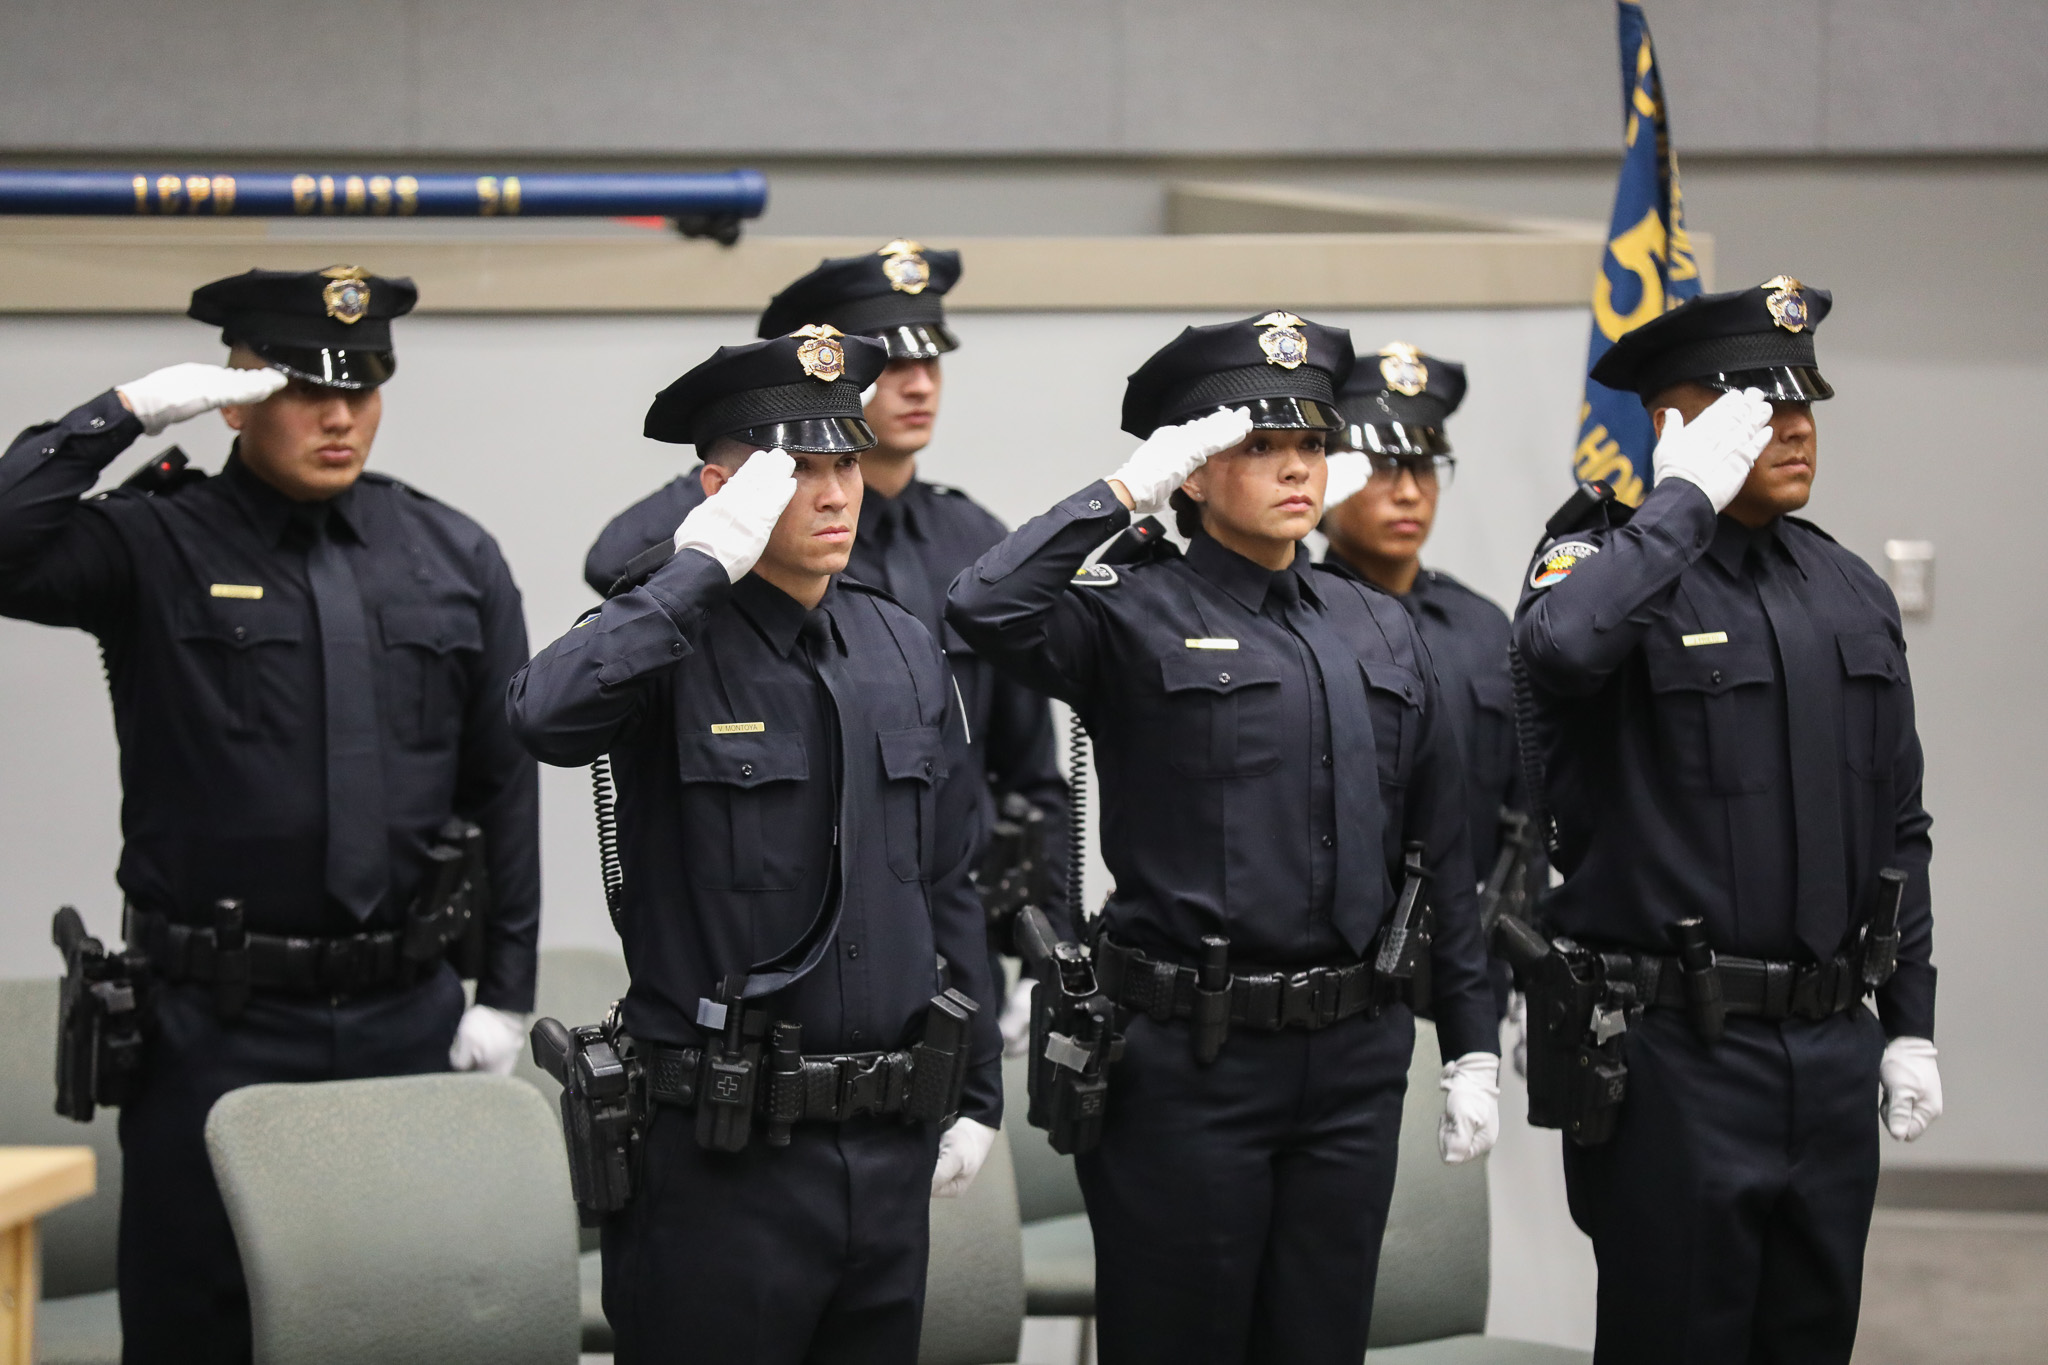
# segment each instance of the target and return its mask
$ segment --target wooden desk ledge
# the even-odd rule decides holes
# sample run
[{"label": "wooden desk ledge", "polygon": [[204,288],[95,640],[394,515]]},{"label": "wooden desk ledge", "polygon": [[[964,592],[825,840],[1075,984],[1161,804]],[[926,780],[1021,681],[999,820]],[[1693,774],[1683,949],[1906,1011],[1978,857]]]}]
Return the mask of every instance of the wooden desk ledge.
[{"label": "wooden desk ledge", "polygon": [[61,1206],[92,1195],[96,1187],[96,1160],[91,1147],[70,1147],[0,1147],[0,1229],[9,1228],[38,1217]]}]

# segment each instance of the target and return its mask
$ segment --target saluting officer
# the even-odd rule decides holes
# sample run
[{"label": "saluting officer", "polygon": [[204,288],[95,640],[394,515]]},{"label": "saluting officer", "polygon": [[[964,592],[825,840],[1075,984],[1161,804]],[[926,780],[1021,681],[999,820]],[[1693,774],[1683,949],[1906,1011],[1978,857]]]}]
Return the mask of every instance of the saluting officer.
[{"label": "saluting officer", "polygon": [[[645,420],[649,438],[696,445],[709,495],[672,533],[673,554],[636,587],[611,598],[542,652],[516,677],[508,700],[515,729],[543,761],[574,766],[609,752],[617,779],[624,888],[618,921],[631,976],[622,1023],[648,1061],[653,1103],[636,1198],[603,1226],[604,1301],[623,1361],[667,1358],[679,1350],[728,1361],[914,1361],[920,1329],[931,1196],[958,1193],[980,1168],[1000,1120],[1002,1083],[981,912],[968,879],[976,827],[957,702],[939,650],[923,626],[885,595],[842,577],[861,514],[860,450],[873,440],[860,416],[860,393],[886,363],[881,344],[814,324],[792,336],[721,349],[658,395]],[[784,1147],[739,1120],[740,1150],[700,1147],[702,1088],[682,1085],[741,1010],[758,1039],[769,1021],[800,1026],[807,1071],[819,1072]],[[917,1041],[943,973],[980,1008],[960,1119],[943,1132],[906,1120],[898,1054]]]},{"label": "saluting officer", "polygon": [[[1101,1144],[1076,1160],[1095,1235],[1101,1351],[1105,1363],[1276,1360],[1355,1365],[1365,1349],[1414,1031],[1409,1009],[1374,992],[1373,952],[1403,876],[1404,843],[1423,843],[1438,922],[1430,959],[1448,1096],[1440,1141],[1447,1161],[1478,1156],[1497,1134],[1496,1026],[1469,878],[1462,785],[1434,671],[1406,613],[1378,589],[1312,569],[1299,543],[1323,513],[1326,435],[1340,426],[1333,387],[1354,359],[1346,333],[1278,312],[1227,324],[1188,328],[1129,378],[1122,426],[1145,441],[1121,468],[1028,523],[955,580],[948,617],[999,669],[1075,707],[1093,737],[1103,800],[1103,849],[1117,889],[1104,910],[1095,960],[1106,992],[1130,1012],[1125,1055],[1112,1071]],[[1172,501],[1190,545],[1183,557],[1156,541],[1146,562],[1081,568],[1103,541]],[[1197,1058],[1197,988],[1225,993],[1228,1034],[1217,1053]]]},{"label": "saluting officer", "polygon": [[[1044,697],[1008,680],[985,664],[942,619],[946,591],[954,576],[1007,534],[1003,523],[958,489],[917,478],[916,461],[933,437],[942,391],[941,357],[960,345],[944,314],[943,298],[961,277],[960,253],[898,239],[869,254],[826,260],[778,294],[760,317],[757,336],[780,337],[814,322],[877,339],[889,357],[860,413],[876,440],[859,455],[864,493],[847,576],[888,591],[942,645],[959,688],[970,746],[964,778],[977,793],[984,829],[990,825],[1002,798],[1015,792],[1043,813],[1048,834],[1064,829],[1067,790],[1058,770],[1050,709]],[[586,560],[585,581],[602,594],[636,555],[668,540],[679,521],[705,497],[701,464],[618,516],[595,541]],[[1064,922],[1066,842],[1050,838],[1047,912]]]},{"label": "saluting officer", "polygon": [[[1421,553],[1432,529],[1440,495],[1451,483],[1457,464],[1444,426],[1466,395],[1465,367],[1396,341],[1358,360],[1337,398],[1346,425],[1335,435],[1336,444],[1366,457],[1369,477],[1358,493],[1341,498],[1334,463],[1328,513],[1322,527],[1330,543],[1322,567],[1362,579],[1392,595],[1407,609],[1436,666],[1448,717],[1464,752],[1472,880],[1482,887],[1492,874],[1513,820],[1525,822],[1517,835],[1530,849],[1512,873],[1532,895],[1547,884],[1547,868],[1526,825],[1527,801],[1514,730],[1513,691],[1508,659],[1509,620],[1498,606],[1449,574],[1422,566]],[[1491,970],[1498,1010],[1507,1011],[1510,980],[1505,964],[1495,960]]]},{"label": "saluting officer", "polygon": [[[495,541],[471,519],[389,477],[364,471],[395,365],[390,321],[414,307],[414,285],[342,265],[318,272],[251,271],[198,288],[188,315],[221,328],[230,366],[177,364],[102,394],[55,423],[29,428],[0,459],[0,613],[92,631],[103,645],[121,754],[127,936],[149,959],[155,1021],[140,1090],[120,1112],[124,1167],[118,1266],[125,1360],[237,1360],[250,1353],[247,1301],[236,1248],[202,1143],[212,1101],[237,1086],[477,1068],[509,1072],[533,1001],[538,906],[536,771],[506,725],[501,697],[527,652],[520,597]],[[452,816],[482,827],[494,900],[476,1003],[465,1014],[461,984],[432,941],[405,946],[408,918],[422,911],[433,847]],[[238,435],[220,476],[182,475],[86,497],[104,467],[140,437],[215,408]],[[246,939],[247,1001],[217,970],[235,951],[215,930]],[[222,899],[241,902],[241,926],[219,918]]]},{"label": "saluting officer", "polygon": [[[1834,393],[1816,368],[1814,331],[1832,306],[1829,293],[1782,276],[1756,288],[1699,296],[1623,336],[1592,370],[1601,383],[1640,394],[1659,431],[1652,490],[1631,517],[1599,505],[1540,552],[1514,622],[1514,640],[1533,680],[1564,879],[1543,906],[1551,927],[1589,946],[1634,954],[1637,989],[1651,1007],[1626,1032],[1627,1091],[1611,1141],[1564,1150],[1572,1214],[1593,1241],[1600,1271],[1596,1360],[1848,1361],[1856,1332],[1863,1253],[1878,1175],[1876,1096],[1894,1138],[1913,1140],[1942,1109],[1934,1052],[1928,819],[1900,618],[1890,591],[1862,561],[1795,513],[1808,502],[1818,457],[1812,403]],[[1884,919],[1869,933],[1886,868],[1906,874],[1894,973],[1876,992],[1876,1015],[1861,1005],[1865,977],[1885,979]],[[1717,960],[1675,960],[1673,926],[1691,919]]]}]

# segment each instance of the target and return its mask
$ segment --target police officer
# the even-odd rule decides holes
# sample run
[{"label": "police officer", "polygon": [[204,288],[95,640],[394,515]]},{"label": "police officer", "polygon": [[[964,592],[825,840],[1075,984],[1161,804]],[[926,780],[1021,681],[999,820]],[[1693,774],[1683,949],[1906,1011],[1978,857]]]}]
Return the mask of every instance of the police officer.
[{"label": "police officer", "polygon": [[[414,285],[342,265],[318,272],[250,271],[195,290],[188,315],[221,328],[230,365],[177,364],[106,392],[56,422],[28,428],[0,459],[0,613],[93,632],[104,650],[121,753],[124,846],[119,870],[130,945],[148,954],[155,1022],[141,1086],[119,1117],[124,1160],[118,1270],[125,1360],[238,1360],[251,1350],[238,1253],[202,1142],[211,1102],[236,1086],[476,1068],[509,1072],[532,1004],[538,911],[536,771],[507,727],[500,698],[527,651],[520,597],[494,540],[469,518],[389,477],[365,471],[394,364],[390,321],[414,307]],[[432,850],[452,816],[481,826],[494,896],[476,1004],[467,1010],[440,931],[408,936],[409,919],[423,912]],[[238,435],[221,475],[209,478],[153,460],[155,478],[88,497],[103,468],[137,439],[215,408]],[[222,965],[239,957],[248,973],[246,1000]]]},{"label": "police officer", "polygon": [[[859,456],[864,490],[848,576],[888,592],[923,624],[947,655],[964,710],[970,748],[964,778],[978,795],[983,828],[991,826],[1003,797],[1018,794],[1044,814],[1042,829],[1050,835],[1063,829],[1067,791],[1058,771],[1050,710],[1044,697],[1009,681],[987,666],[942,619],[946,589],[956,574],[1006,535],[1003,524],[960,490],[916,478],[916,458],[932,440],[942,392],[941,357],[960,345],[944,315],[943,299],[961,276],[960,254],[898,239],[870,254],[826,260],[778,294],[759,318],[758,336],[781,337],[808,323],[821,323],[883,342],[889,358],[861,413],[877,440]],[[602,594],[618,579],[633,556],[666,541],[684,515],[705,497],[700,465],[618,516],[595,541],[586,560],[585,579]],[[1046,911],[1063,923],[1067,843],[1056,836],[1047,841]]]},{"label": "police officer", "polygon": [[[1592,1238],[1600,1272],[1596,1360],[1848,1361],[1855,1336],[1863,1252],[1879,1172],[1874,1100],[1882,1086],[1885,1124],[1896,1139],[1913,1140],[1942,1109],[1933,1034],[1928,818],[1899,611],[1879,577],[1797,512],[1808,502],[1818,456],[1812,403],[1834,393],[1816,368],[1814,332],[1831,307],[1831,295],[1782,275],[1759,287],[1697,297],[1623,336],[1592,370],[1598,382],[1640,394],[1658,429],[1653,488],[1633,515],[1582,495],[1536,560],[1513,627],[1533,685],[1564,883],[1544,903],[1551,927],[1587,945],[1633,955],[1632,988],[1650,1006],[1626,1032],[1627,1091],[1610,1141],[1566,1148],[1566,1182],[1575,1220]],[[1886,933],[1884,869],[1905,874],[1896,948]],[[1672,955],[1691,933],[1704,938],[1690,962]],[[1868,981],[1878,981],[1875,1015],[1860,1004]]]},{"label": "police officer", "polygon": [[[873,440],[860,415],[860,393],[886,363],[881,344],[811,324],[792,336],[721,349],[657,396],[645,422],[649,438],[697,445],[709,494],[672,533],[673,554],[640,585],[613,597],[538,655],[514,681],[508,705],[519,736],[544,762],[581,765],[608,751],[617,777],[624,888],[618,921],[631,975],[622,1024],[649,1061],[653,1102],[636,1199],[603,1225],[604,1305],[623,1361],[669,1358],[682,1342],[707,1360],[913,1362],[921,1324],[930,1196],[958,1193],[980,1168],[1001,1117],[999,1050],[992,1008],[979,1011],[961,1116],[951,1127],[905,1122],[904,1091],[887,1052],[916,1044],[942,977],[984,1007],[991,999],[980,907],[968,879],[975,829],[958,705],[939,650],[921,624],[887,596],[842,577],[861,514],[860,451]],[[740,1116],[737,1151],[702,1145],[708,1120],[698,1091],[672,1085],[740,1019],[801,1026],[801,1047],[822,1079],[779,1148]]]},{"label": "police officer", "polygon": [[[1499,607],[1446,572],[1423,567],[1420,556],[1432,528],[1440,494],[1451,482],[1457,466],[1444,425],[1466,395],[1465,367],[1397,341],[1359,359],[1337,398],[1346,423],[1336,443],[1364,457],[1366,483],[1348,498],[1337,483],[1343,461],[1332,461],[1332,483],[1323,528],[1330,544],[1322,567],[1364,580],[1392,595],[1407,609],[1437,668],[1446,712],[1464,752],[1472,879],[1483,888],[1494,878],[1504,843],[1513,840],[1519,859],[1503,870],[1520,885],[1493,889],[1523,902],[1547,883],[1547,869],[1527,824],[1527,804],[1513,725],[1513,692],[1508,661],[1509,619]],[[1496,960],[1491,969],[1498,1010],[1507,1012],[1510,980],[1506,965]]]},{"label": "police officer", "polygon": [[[1429,953],[1448,1095],[1440,1142],[1447,1161],[1481,1154],[1497,1134],[1495,1023],[1468,872],[1462,786],[1434,672],[1406,612],[1375,588],[1313,570],[1299,543],[1322,515],[1326,435],[1340,427],[1333,388],[1353,363],[1347,334],[1280,312],[1187,330],[1130,376],[1122,426],[1144,442],[1121,468],[1028,523],[955,580],[948,615],[965,638],[1011,677],[1074,705],[1093,738],[1103,799],[1103,849],[1117,889],[1104,911],[1095,959],[1106,991],[1130,1012],[1124,1057],[1112,1070],[1102,1142],[1076,1161],[1095,1236],[1101,1354],[1105,1363],[1276,1360],[1355,1365],[1365,1347],[1414,1032],[1409,1008],[1375,992],[1374,955],[1404,873],[1404,843],[1422,842],[1438,926]],[[1157,539],[1146,562],[1081,567],[1104,540],[1172,501],[1190,545],[1183,557]],[[1210,1056],[1192,1026],[1198,989],[1224,993],[1227,1036]]]}]

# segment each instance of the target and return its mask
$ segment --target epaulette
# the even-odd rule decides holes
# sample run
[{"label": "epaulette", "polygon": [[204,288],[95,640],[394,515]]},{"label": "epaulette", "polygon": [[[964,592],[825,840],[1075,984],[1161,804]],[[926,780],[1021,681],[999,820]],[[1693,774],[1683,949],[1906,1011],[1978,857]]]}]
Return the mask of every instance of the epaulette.
[{"label": "epaulette", "polygon": [[964,491],[954,486],[932,482],[927,482],[926,486],[934,493],[946,496],[965,498],[970,497]]},{"label": "epaulette", "polygon": [[190,460],[180,448],[174,444],[137,469],[118,486],[121,490],[144,496],[170,496],[193,484],[204,481],[209,477],[205,471],[190,467]]},{"label": "epaulette", "polygon": [[842,588],[861,593],[886,601],[907,612],[908,610],[891,592],[884,588],[841,573],[835,581]]},{"label": "epaulette", "polygon": [[1832,535],[1811,521],[1800,517],[1786,515],[1783,519],[1815,535],[1831,544],[1839,544]]}]

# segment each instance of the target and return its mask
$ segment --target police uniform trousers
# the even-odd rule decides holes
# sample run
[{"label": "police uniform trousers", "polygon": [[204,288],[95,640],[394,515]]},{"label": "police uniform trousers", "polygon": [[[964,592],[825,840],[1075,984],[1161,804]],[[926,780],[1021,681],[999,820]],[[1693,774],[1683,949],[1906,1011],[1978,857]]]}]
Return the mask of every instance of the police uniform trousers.
[{"label": "police uniform trousers", "polygon": [[1627,1035],[1628,1092],[1613,1140],[1595,1148],[1564,1147],[1571,1216],[1593,1241],[1599,1272],[1595,1365],[1643,1362],[1777,1362],[1817,1365],[1850,1361],[1859,1309],[1863,1256],[1877,1185],[1879,1064],[1885,1040],[1876,1017],[1860,1006],[1825,1021],[1728,1019],[1726,1036],[1710,1049],[1698,1040],[1681,1010],[1649,1010]]},{"label": "police uniform trousers", "polygon": [[929,1244],[930,1189],[938,1138],[930,1125],[861,1117],[842,1124],[797,1124],[788,1147],[769,1147],[759,1129],[740,1152],[707,1151],[696,1143],[692,1112],[657,1104],[645,1135],[635,1195],[602,1229],[603,1303],[620,1365],[741,1361],[751,1365],[915,1365],[920,1337]]},{"label": "police uniform trousers", "polygon": [[1367,1342],[1379,1252],[1394,1182],[1401,1116],[1414,1040],[1413,1016],[1397,1006],[1376,1019],[1358,1016],[1317,1032],[1232,1032],[1214,1064],[1196,1064],[1186,1024],[1162,1025],[1141,1014],[1128,1021],[1126,1053],[1113,1069],[1102,1142],[1076,1161],[1094,1235],[1099,1356],[1104,1365],[1240,1365],[1358,1365]]},{"label": "police uniform trousers", "polygon": [[204,1123],[214,1102],[226,1092],[255,1083],[328,1081],[443,1071],[465,1000],[459,978],[445,964],[433,978],[402,989],[333,1003],[255,994],[237,1019],[224,1023],[216,1014],[209,985],[163,985],[153,993],[154,1029],[140,1091],[119,1113],[123,1158],[118,1257],[119,1302],[125,1364],[243,1362],[251,1358],[249,1307],[238,1250],[204,1145]]}]

